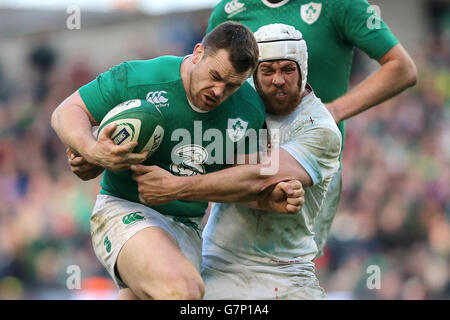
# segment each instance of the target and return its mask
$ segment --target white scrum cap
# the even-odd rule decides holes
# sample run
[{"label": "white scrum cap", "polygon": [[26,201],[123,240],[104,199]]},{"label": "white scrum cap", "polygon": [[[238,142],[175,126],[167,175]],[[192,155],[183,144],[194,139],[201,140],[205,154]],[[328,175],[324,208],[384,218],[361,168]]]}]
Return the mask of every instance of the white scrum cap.
[{"label": "white scrum cap", "polygon": [[284,24],[270,24],[261,27],[254,33],[259,49],[259,62],[285,59],[297,62],[300,69],[301,79],[302,77],[300,92],[303,92],[306,84],[307,74],[307,64],[308,56],[306,43],[303,39],[301,32],[297,30],[292,26]]}]

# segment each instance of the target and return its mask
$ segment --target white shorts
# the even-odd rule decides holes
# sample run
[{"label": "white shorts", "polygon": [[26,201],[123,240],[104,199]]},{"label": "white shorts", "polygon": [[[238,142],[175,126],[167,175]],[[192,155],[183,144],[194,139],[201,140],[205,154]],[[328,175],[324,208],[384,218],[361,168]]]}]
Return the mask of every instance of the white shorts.
[{"label": "white shorts", "polygon": [[163,215],[151,208],[144,205],[108,195],[98,195],[90,221],[91,223],[91,233],[93,246],[96,256],[102,264],[107,270],[114,281],[119,288],[126,288],[127,286],[120,278],[115,270],[116,263],[120,250],[131,237],[144,228],[156,226],[161,228],[168,232],[175,240],[183,253],[196,268],[200,272],[202,258],[201,253],[202,244],[201,231],[198,227],[201,223],[201,218],[180,219],[176,217],[168,216]]},{"label": "white shorts", "polygon": [[314,239],[317,245],[318,252],[315,258],[317,258],[323,255],[323,249],[327,240],[331,226],[338,209],[342,187],[342,171],[338,170],[333,176],[322,205],[313,225],[313,230],[315,234]]},{"label": "white shorts", "polygon": [[254,265],[246,265],[242,263],[231,262],[229,259],[223,259],[216,256],[203,256],[202,275],[205,285],[205,294],[204,299],[209,300],[265,300],[278,299],[301,300],[314,300],[327,299],[325,292],[320,286],[318,281],[314,273],[314,264],[310,263],[306,265],[299,266],[294,264]]}]

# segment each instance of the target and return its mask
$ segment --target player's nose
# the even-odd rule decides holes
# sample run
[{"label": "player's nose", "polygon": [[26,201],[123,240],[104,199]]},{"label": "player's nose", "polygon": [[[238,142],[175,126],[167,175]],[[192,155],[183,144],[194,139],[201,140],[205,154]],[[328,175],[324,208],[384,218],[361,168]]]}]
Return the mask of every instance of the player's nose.
[{"label": "player's nose", "polygon": [[221,99],[223,97],[225,89],[225,85],[221,84],[216,84],[213,88],[214,98],[219,99]]},{"label": "player's nose", "polygon": [[272,84],[276,86],[280,86],[284,85],[285,81],[285,80],[281,72],[275,72],[272,79]]}]

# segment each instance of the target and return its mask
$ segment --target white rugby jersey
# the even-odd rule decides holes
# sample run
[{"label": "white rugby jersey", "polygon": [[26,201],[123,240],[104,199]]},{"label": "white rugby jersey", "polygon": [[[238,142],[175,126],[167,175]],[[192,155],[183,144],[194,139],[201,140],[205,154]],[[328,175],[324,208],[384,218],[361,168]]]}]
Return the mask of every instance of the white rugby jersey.
[{"label": "white rugby jersey", "polygon": [[313,225],[327,191],[332,176],[339,168],[339,156],[341,145],[341,134],[332,116],[314,92],[310,92],[301,102],[296,110],[288,116],[278,116],[266,115],[266,121],[269,132],[274,129],[279,129],[280,139],[280,146],[292,155],[305,169],[312,179],[313,185],[305,188],[305,202],[303,208],[294,215],[289,215],[249,208],[237,203],[215,203],[203,234],[203,253],[204,261],[216,257],[231,263],[236,262],[249,265],[256,264],[293,264],[312,261],[318,251],[314,240]]}]

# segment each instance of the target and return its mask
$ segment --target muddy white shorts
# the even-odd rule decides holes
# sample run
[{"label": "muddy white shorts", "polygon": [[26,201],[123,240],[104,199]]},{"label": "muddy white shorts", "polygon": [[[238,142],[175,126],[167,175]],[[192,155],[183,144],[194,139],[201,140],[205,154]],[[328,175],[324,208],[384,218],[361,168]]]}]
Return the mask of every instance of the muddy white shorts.
[{"label": "muddy white shorts", "polygon": [[201,218],[181,218],[163,215],[151,208],[138,203],[133,202],[107,195],[98,195],[90,221],[91,225],[91,233],[93,246],[96,256],[109,273],[119,288],[127,288],[126,284],[122,282],[116,271],[115,267],[119,253],[124,244],[134,235],[144,228],[157,226],[168,232],[176,241],[182,252],[196,268],[200,273],[202,255],[201,254],[202,243],[201,232],[198,226],[201,224]]},{"label": "muddy white shorts", "polygon": [[320,286],[315,274],[314,265],[310,263],[301,266],[293,264],[259,264],[261,265],[250,264],[244,259],[240,262],[230,259],[226,254],[221,257],[217,256],[203,256],[202,275],[205,285],[205,294],[204,299],[209,300],[265,300],[278,299],[301,300],[316,300],[327,299],[325,292]]}]

